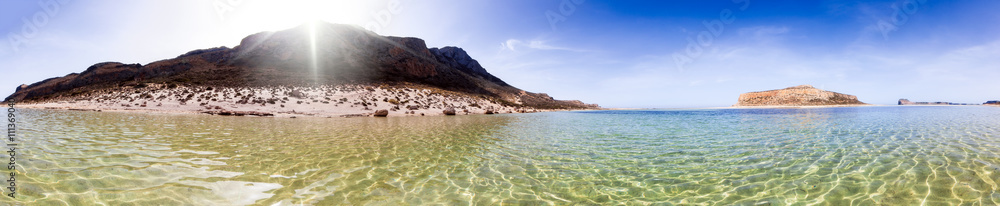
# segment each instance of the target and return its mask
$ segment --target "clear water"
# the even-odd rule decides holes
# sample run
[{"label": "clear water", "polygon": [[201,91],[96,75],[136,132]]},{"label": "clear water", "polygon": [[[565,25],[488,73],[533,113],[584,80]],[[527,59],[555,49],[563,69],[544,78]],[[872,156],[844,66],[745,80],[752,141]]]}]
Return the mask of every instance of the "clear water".
[{"label": "clear water", "polygon": [[20,123],[25,142],[19,161],[23,169],[18,171],[19,198],[1,198],[2,204],[21,203],[32,205],[89,205],[101,203],[112,205],[391,205],[410,204],[483,205],[652,204],[833,205],[1000,205],[1000,107],[862,107],[850,108],[600,111],[436,117],[364,118],[269,118],[35,110],[21,110]]}]

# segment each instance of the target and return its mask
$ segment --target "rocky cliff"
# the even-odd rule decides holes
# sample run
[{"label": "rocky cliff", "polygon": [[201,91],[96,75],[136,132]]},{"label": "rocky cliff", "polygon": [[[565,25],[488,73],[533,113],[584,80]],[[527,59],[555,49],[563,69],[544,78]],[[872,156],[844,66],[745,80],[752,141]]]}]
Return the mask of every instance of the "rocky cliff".
[{"label": "rocky cliff", "polygon": [[841,105],[866,104],[858,100],[856,96],[822,90],[815,88],[810,85],[802,85],[783,89],[744,93],[739,96],[738,102],[735,106],[807,106],[830,105]]},{"label": "rocky cliff", "polygon": [[43,102],[54,99],[71,97],[92,91],[127,86],[150,84],[229,87],[300,86],[355,84],[386,85],[417,85],[433,87],[481,98],[487,98],[510,105],[543,109],[594,108],[598,106],[577,101],[556,100],[543,93],[526,92],[510,85],[489,73],[463,49],[455,47],[427,48],[423,40],[410,37],[381,36],[356,26],[324,23],[315,23],[275,32],[263,32],[247,36],[234,48],[222,47],[190,51],[175,58],[150,63],[146,65],[109,62],[95,64],[84,71],[21,86],[4,100]]}]

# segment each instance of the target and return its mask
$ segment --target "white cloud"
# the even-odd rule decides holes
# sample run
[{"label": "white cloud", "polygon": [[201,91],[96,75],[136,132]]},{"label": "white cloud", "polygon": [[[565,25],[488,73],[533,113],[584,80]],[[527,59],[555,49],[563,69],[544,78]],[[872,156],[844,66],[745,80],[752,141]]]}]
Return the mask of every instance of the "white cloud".
[{"label": "white cloud", "polygon": [[759,39],[769,39],[778,37],[789,32],[791,30],[787,27],[781,26],[782,27],[772,26],[758,26],[756,27],[742,28],[738,30],[739,35],[746,38]]},{"label": "white cloud", "polygon": [[520,40],[512,39],[508,39],[506,42],[502,43],[501,42],[502,49],[504,49],[512,51],[516,51],[516,45],[521,44],[521,42]]},{"label": "white cloud", "polygon": [[1000,59],[996,58],[1000,53],[1000,41],[996,41],[991,43],[952,50],[944,53],[936,58],[924,61],[914,65],[923,78],[945,79],[957,81],[966,81],[980,78],[984,75],[992,75],[997,78],[1000,73]]},{"label": "white cloud", "polygon": [[517,51],[518,48],[524,48],[536,50],[556,50],[576,52],[588,52],[589,50],[578,49],[558,46],[554,46],[547,43],[547,41],[539,40],[531,40],[526,43],[523,41],[516,39],[509,39],[502,43],[501,44],[501,50]]}]

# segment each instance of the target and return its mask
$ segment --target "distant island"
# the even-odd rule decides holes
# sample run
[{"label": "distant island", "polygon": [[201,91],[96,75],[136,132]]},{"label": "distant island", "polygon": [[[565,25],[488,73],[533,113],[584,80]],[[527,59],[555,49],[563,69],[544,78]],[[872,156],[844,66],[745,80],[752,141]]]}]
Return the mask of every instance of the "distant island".
[{"label": "distant island", "polygon": [[[907,99],[899,99],[898,104],[899,105],[979,105],[981,104],[969,103],[963,103],[943,102],[914,102],[910,101]],[[983,104],[990,104],[990,102],[987,102]]]},{"label": "distant island", "polygon": [[27,107],[82,110],[129,110],[175,112],[193,112],[226,115],[248,115],[267,116],[278,115],[337,116],[405,116],[506,113],[599,108],[596,104],[588,104],[578,101],[557,100],[544,93],[532,93],[513,87],[490,73],[462,49],[457,47],[427,48],[422,38],[381,36],[357,26],[318,22],[281,31],[257,33],[246,37],[234,48],[222,47],[190,51],[175,58],[153,62],[145,65],[108,62],[95,64],[84,71],[20,86],[4,101],[16,101]]},{"label": "distant island", "polygon": [[738,103],[732,106],[737,107],[770,106],[850,106],[867,105],[866,103],[859,101],[856,96],[817,89],[810,85],[799,85],[782,89],[744,93],[739,96]]}]

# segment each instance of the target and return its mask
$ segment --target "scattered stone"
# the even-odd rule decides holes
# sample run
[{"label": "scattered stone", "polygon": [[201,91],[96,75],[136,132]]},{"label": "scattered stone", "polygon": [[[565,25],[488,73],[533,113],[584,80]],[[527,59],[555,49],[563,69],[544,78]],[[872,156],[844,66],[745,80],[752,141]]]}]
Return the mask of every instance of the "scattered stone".
[{"label": "scattered stone", "polygon": [[94,111],[99,112],[102,110],[96,109],[86,109],[74,108],[70,108],[67,110],[74,111]]},{"label": "scattered stone", "polygon": [[205,111],[201,113],[216,115],[229,116],[274,116],[273,114],[264,112],[254,111],[240,111],[220,110],[216,110],[212,111]]},{"label": "scattered stone", "polygon": [[492,110],[486,110],[484,114],[494,114],[494,111]]}]

